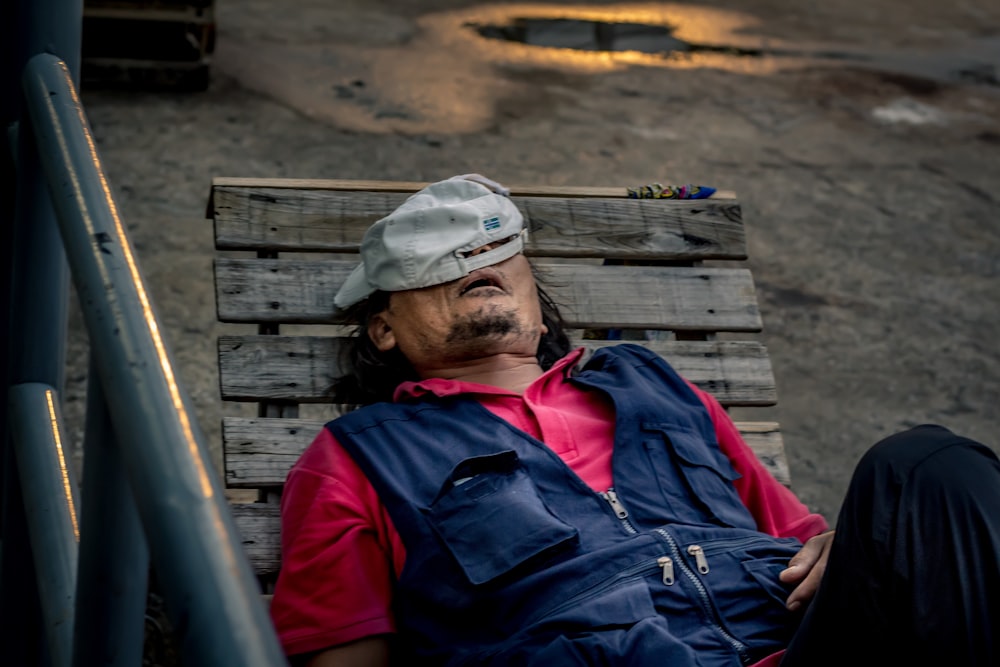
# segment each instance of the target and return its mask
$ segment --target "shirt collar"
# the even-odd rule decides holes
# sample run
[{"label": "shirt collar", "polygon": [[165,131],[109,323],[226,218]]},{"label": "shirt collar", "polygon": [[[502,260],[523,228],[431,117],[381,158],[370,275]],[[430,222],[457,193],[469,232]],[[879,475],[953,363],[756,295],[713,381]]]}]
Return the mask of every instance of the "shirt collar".
[{"label": "shirt collar", "polygon": [[[518,395],[514,392],[495,386],[444,378],[430,378],[417,382],[409,381],[401,383],[396,389],[393,396],[394,402],[401,402],[423,398],[430,395],[442,397],[467,394]],[[566,377],[584,354],[585,348],[581,347],[572,351],[554,364],[538,378],[532,382],[532,385],[543,382],[554,375],[562,372]]]}]

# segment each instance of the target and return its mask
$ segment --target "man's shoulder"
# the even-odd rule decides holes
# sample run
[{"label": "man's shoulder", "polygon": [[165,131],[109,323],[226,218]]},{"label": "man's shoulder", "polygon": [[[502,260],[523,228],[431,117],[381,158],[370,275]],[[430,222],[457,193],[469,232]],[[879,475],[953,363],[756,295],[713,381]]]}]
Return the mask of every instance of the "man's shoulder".
[{"label": "man's shoulder", "polygon": [[659,354],[642,345],[634,343],[615,343],[598,348],[584,361],[583,368],[598,368],[611,359],[619,359],[628,360],[643,364],[654,362],[669,366],[668,362]]},{"label": "man's shoulder", "polygon": [[641,345],[630,343],[621,343],[602,347],[595,352],[576,376],[579,379],[593,381],[599,383],[610,383],[616,386],[647,387],[661,394],[670,391],[679,395],[691,395],[691,385],[667,360],[656,352]]}]

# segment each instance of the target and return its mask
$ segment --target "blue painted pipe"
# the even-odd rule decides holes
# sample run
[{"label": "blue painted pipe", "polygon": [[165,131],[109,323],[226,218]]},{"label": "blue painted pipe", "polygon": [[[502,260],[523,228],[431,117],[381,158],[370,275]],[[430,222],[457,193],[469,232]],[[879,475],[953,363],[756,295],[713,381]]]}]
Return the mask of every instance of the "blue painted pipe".
[{"label": "blue painted pipe", "polygon": [[25,64],[35,54],[45,52],[57,54],[67,62],[74,77],[78,73],[81,53],[83,0],[15,0],[3,3],[3,18],[0,22],[0,123],[2,130],[0,164],[0,226],[0,271],[0,312],[5,330],[0,355],[0,370],[5,394],[0,403],[0,504],[0,541],[5,546],[0,559],[0,663],[14,667],[51,664],[53,657],[48,654],[35,568],[22,493],[29,490],[18,480],[10,433],[13,426],[5,389],[13,383],[45,383],[59,392],[63,386],[69,289],[69,272],[31,129],[24,119],[20,81]]},{"label": "blue painted pipe", "polygon": [[146,598],[149,576],[149,550],[121,458],[119,443],[111,423],[107,405],[92,356],[88,378],[86,428],[84,436],[84,488],[81,502],[79,570],[81,574],[77,582],[72,664],[76,667],[133,667],[142,664],[144,641]]},{"label": "blue painted pipe", "polygon": [[175,372],[167,342],[103,168],[81,104],[66,66],[56,57],[42,53],[29,60],[23,80],[25,98],[69,262],[122,457],[148,541],[154,568],[163,587],[166,605],[187,665],[286,665],[234,523],[189,400]]},{"label": "blue painted pipe", "polygon": [[[26,383],[10,387],[9,400],[12,439],[32,550],[36,555],[35,566],[43,620],[43,630],[53,667],[70,667],[71,663],[79,532],[76,483],[58,399],[54,388],[41,383]],[[4,544],[5,549],[17,546]]]}]

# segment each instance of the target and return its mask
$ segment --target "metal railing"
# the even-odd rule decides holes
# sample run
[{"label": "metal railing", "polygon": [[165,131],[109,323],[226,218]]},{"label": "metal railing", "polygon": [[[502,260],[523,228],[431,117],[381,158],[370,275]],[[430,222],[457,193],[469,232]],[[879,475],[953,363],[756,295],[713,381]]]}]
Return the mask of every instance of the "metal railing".
[{"label": "metal railing", "polygon": [[[76,89],[79,40],[64,24],[82,16],[80,1],[24,0],[17,4],[22,31],[41,36],[40,22],[60,22],[66,40],[34,40],[43,47],[26,59],[20,77],[23,90],[16,124],[7,137],[17,148],[14,164],[17,182],[13,215],[6,215],[11,243],[6,350],[3,359],[10,395],[3,414],[3,511],[0,537],[0,665],[138,665],[142,664],[144,613],[150,568],[155,572],[185,665],[286,665],[247,559],[190,403],[174,369],[168,345],[104,170]],[[81,494],[70,463],[60,404],[65,348],[68,277],[76,288],[91,349]]]}]

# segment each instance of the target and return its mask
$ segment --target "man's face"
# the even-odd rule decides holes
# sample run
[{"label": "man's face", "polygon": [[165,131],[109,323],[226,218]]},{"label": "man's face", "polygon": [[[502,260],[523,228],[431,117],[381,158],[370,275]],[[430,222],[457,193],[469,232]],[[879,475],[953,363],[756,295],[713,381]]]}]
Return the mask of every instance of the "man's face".
[{"label": "man's face", "polygon": [[388,307],[373,319],[369,327],[369,336],[383,352],[397,346],[421,377],[433,377],[437,369],[446,369],[497,354],[536,355],[540,337],[544,332],[536,285],[527,258],[520,254],[500,263],[474,271],[464,278],[441,285],[391,293]]}]

